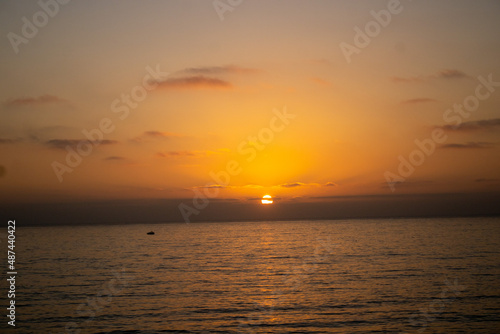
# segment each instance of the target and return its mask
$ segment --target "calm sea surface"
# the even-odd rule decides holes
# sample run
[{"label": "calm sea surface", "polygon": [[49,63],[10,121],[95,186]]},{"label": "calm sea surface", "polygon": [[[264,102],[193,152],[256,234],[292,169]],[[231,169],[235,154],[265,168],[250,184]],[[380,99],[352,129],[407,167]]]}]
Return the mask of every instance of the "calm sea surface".
[{"label": "calm sea surface", "polygon": [[[46,227],[23,227],[19,221],[16,232],[16,293],[16,333],[492,333],[500,333],[500,218],[416,219],[221,223]],[[4,308],[2,328],[7,328]],[[154,229],[155,235],[145,234]]]}]

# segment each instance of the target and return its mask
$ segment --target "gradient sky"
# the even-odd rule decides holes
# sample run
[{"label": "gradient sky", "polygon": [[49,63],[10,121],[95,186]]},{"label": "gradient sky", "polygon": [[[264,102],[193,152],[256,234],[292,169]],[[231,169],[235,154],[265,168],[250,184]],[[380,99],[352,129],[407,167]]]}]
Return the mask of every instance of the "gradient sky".
[{"label": "gradient sky", "polygon": [[[417,148],[415,141],[430,140],[436,128],[443,129],[446,140],[432,144],[436,147],[412,173],[392,185],[395,194],[486,193],[500,191],[500,86],[479,88],[480,94],[489,94],[459,123],[446,121],[460,114],[447,112],[454,104],[473,103],[480,77],[500,83],[500,3],[496,1],[401,1],[397,14],[391,14],[390,23],[371,34],[370,41],[347,59],[340,45],[355,45],[356,28],[375,27],[372,11],[386,10],[392,1],[244,1],[219,16],[211,1],[73,1],[63,5],[31,38],[13,48],[12,33],[23,37],[24,16],[30,23],[41,8],[36,2],[2,1],[0,8],[1,49],[0,58],[0,199],[4,202],[55,202],[71,200],[189,198],[197,191],[218,191],[217,198],[247,200],[267,194],[295,201],[326,197],[393,194],[385,173],[399,174],[400,156],[408,160]],[[54,171],[54,161],[66,165],[67,148],[86,138],[81,131],[98,128],[103,119],[109,119],[113,130],[103,135],[103,141],[60,181]],[[295,115],[260,151],[248,138],[268,129],[277,111]],[[144,84],[154,88],[124,117],[122,98]],[[228,161],[236,161],[239,169],[227,184],[217,184],[209,173],[225,171]],[[161,77],[144,79],[152,69],[160,69]],[[237,148],[256,151],[254,160]]]}]

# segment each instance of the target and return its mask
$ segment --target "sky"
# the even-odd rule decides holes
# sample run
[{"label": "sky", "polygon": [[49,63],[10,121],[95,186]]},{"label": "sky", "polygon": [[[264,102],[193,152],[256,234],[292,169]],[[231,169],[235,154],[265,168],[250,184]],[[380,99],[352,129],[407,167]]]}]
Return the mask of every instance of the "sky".
[{"label": "sky", "polygon": [[[417,198],[427,203],[447,203],[447,210],[467,198],[477,201],[478,210],[467,210],[468,214],[494,213],[500,190],[500,20],[500,3],[496,1],[256,1],[244,0],[188,1],[70,1],[42,0],[38,2],[4,1],[0,4],[1,47],[0,52],[0,199],[8,208],[51,206],[57,216],[59,203],[93,203],[96,214],[104,214],[99,203],[118,201],[113,210],[124,213],[131,203],[164,200],[174,209],[150,219],[199,218],[210,202],[225,203],[212,219],[218,219],[242,204],[251,209],[233,219],[246,219],[266,193],[276,199],[270,208],[286,202],[289,208],[320,202],[322,209],[311,216],[322,218],[335,216],[331,208],[348,199],[363,199],[366,217],[381,200],[388,206],[383,215],[390,215],[389,202],[382,199],[408,198],[407,207]],[[450,193],[465,196],[458,202],[450,201]],[[343,217],[357,211],[355,207],[342,213]]]}]

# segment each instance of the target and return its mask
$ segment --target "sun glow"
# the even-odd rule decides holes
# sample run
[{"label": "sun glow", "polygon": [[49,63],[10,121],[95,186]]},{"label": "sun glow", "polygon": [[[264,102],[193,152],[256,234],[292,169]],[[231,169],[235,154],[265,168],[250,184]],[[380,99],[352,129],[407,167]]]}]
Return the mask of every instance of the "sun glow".
[{"label": "sun glow", "polygon": [[272,197],[269,195],[264,195],[261,201],[262,204],[272,204],[273,202]]}]

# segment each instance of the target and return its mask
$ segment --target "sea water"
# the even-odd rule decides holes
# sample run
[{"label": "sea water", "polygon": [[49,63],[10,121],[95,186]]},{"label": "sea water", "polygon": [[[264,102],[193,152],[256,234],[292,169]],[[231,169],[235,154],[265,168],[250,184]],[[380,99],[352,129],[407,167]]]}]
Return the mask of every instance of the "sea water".
[{"label": "sea water", "polygon": [[[18,333],[492,333],[500,333],[500,218],[441,218],[437,219],[410,219],[197,223],[38,227],[24,227],[17,221],[16,240],[16,328]],[[5,316],[2,328],[9,327]],[[152,229],[156,234],[146,235]]]}]

